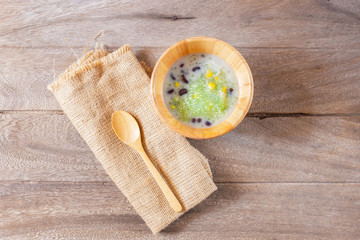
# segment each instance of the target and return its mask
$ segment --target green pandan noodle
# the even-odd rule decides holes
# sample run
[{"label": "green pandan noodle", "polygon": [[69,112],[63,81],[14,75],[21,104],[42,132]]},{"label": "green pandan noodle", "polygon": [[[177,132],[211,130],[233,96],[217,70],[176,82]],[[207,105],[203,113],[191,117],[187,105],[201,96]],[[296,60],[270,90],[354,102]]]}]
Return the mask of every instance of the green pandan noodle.
[{"label": "green pandan noodle", "polygon": [[180,120],[185,121],[190,121],[194,117],[199,117],[213,121],[220,119],[224,116],[231,103],[234,99],[228,97],[229,92],[228,90],[230,86],[226,79],[226,73],[221,70],[218,74],[209,68],[204,74],[203,72],[199,78],[191,81],[190,82],[187,88],[188,92],[186,94],[172,98],[170,105],[174,106],[173,111],[177,112]]}]

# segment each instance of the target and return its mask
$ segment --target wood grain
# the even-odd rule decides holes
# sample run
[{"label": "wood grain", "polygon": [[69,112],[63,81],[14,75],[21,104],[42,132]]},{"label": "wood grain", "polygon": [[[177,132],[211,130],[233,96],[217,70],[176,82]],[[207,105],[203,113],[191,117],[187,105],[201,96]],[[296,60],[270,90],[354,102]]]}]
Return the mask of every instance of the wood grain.
[{"label": "wood grain", "polygon": [[156,236],[151,234],[141,219],[113,183],[92,183],[14,182],[0,182],[1,203],[0,208],[0,214],[2,218],[0,225],[0,239],[37,239],[42,238],[75,239],[229,239],[355,239],[359,236],[360,214],[359,210],[360,198],[360,184],[219,184],[219,189],[207,199]]},{"label": "wood grain", "polygon": [[[337,114],[360,114],[360,86],[359,82],[360,70],[360,56],[359,51],[282,49],[269,49],[237,48],[248,61],[253,74],[255,87],[253,102],[250,109],[251,113],[263,112],[268,113],[282,113]],[[53,62],[56,58],[55,68],[60,74],[71,63],[75,60],[69,49],[1,49],[4,58],[0,58],[0,110],[59,110],[60,108],[56,100],[46,86],[53,81]],[[152,67],[166,48],[155,48],[142,47],[134,49],[139,59],[144,61]],[[81,54],[81,50],[77,49],[78,54]]]},{"label": "wood grain", "polygon": [[[360,235],[360,97],[360,2],[353,0],[262,1],[258,0],[230,1],[129,1],[109,1],[105,2],[85,1],[14,1],[0,1],[0,130],[0,239],[268,239],[358,239]],[[55,99],[45,86],[53,81],[53,60],[59,74],[76,59],[64,40],[66,36],[79,57],[90,39],[101,29],[106,30],[102,42],[112,51],[126,43],[130,44],[138,57],[152,67],[167,47],[180,40],[196,36],[212,36],[223,40],[234,46],[247,60],[254,76],[255,92],[250,114],[235,130],[219,138],[208,140],[190,140],[191,144],[208,157],[219,189],[213,195],[156,236],[152,235],[141,219],[114,185],[61,110]]]},{"label": "wood grain", "polygon": [[[255,118],[247,118],[235,129],[229,133],[218,138],[206,140],[190,140],[190,143],[194,146],[208,158],[216,182],[360,182],[360,153],[358,144],[360,139],[360,116],[338,117],[282,117],[261,119]],[[106,174],[89,149],[65,115],[28,112],[29,113],[6,114],[0,114],[0,139],[2,143],[0,147],[0,180],[39,181],[110,181]]]},{"label": "wood grain", "polygon": [[29,2],[18,1],[2,1],[0,11],[2,18],[0,25],[0,46],[12,48],[27,48],[68,47],[62,38],[69,38],[69,42],[76,47],[84,47],[89,39],[102,29],[106,32],[106,44],[117,46],[127,43],[133,46],[142,46],[165,47],[188,37],[201,36],[215,37],[224,40],[237,47],[269,47],[326,48],[359,49],[360,45],[359,31],[358,26],[360,22],[360,3],[356,1],[316,1],[312,0],[300,1],[265,1],[257,0],[235,1],[215,1],[187,0],[175,2],[158,0],[148,3],[141,1],[118,1],[104,2],[84,1],[80,3],[69,1],[59,1],[52,3],[44,0]]}]

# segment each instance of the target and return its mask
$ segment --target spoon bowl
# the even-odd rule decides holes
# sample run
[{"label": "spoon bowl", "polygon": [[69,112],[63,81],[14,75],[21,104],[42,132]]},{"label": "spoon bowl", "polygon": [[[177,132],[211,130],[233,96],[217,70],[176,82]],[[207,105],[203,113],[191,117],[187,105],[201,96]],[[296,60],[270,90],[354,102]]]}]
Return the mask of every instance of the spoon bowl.
[{"label": "spoon bowl", "polygon": [[112,126],[115,132],[119,139],[120,139],[125,143],[129,145],[137,141],[140,137],[140,129],[138,124],[136,120],[133,116],[126,112],[122,111],[117,111],[113,113],[112,118]]}]

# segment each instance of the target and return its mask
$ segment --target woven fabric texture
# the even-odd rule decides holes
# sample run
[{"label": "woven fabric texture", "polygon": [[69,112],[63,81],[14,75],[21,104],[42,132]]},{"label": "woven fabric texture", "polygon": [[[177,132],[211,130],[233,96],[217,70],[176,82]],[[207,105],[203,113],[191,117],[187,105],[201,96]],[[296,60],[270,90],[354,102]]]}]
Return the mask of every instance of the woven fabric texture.
[{"label": "woven fabric texture", "polygon": [[[184,213],[202,201],[217,189],[213,181],[207,159],[203,155],[190,145],[186,139],[171,130],[160,120],[152,106],[148,75],[131,50],[130,46],[126,45],[111,54],[104,50],[91,51],[73,64],[54,82],[48,86],[79,133],[89,146],[110,177],[125,196],[153,233],[160,231]],[[111,125],[111,116],[113,112],[119,110],[127,111],[137,119],[141,128],[144,147],[150,158],[161,173],[183,206],[183,213],[177,213],[173,211],[138,153],[119,140],[113,131]]]}]

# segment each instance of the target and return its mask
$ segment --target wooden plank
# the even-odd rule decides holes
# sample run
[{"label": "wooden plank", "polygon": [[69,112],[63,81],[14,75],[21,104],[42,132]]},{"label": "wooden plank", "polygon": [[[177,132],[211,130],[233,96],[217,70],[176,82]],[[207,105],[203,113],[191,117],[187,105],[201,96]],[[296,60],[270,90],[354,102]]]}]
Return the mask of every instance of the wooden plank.
[{"label": "wooden plank", "polygon": [[310,239],[358,239],[360,232],[360,184],[227,184],[219,184],[219,189],[205,201],[193,209],[156,236],[152,235],[146,226],[114,184],[110,183],[62,183],[36,182],[28,183],[0,182],[0,214],[1,218],[0,227],[0,239],[29,239],[46,237],[80,239],[163,239],[171,237],[171,239]]},{"label": "wooden plank", "polygon": [[32,114],[23,113],[25,114],[1,114],[0,124],[2,131],[0,149],[0,178],[6,180],[28,180],[39,181],[43,180],[60,181],[111,181],[102,167],[68,119],[61,113],[60,115],[56,113],[50,115],[46,113]]},{"label": "wooden plank", "polygon": [[[246,118],[236,129],[225,135],[218,138],[206,140],[190,140],[190,143],[194,146],[208,158],[216,182],[360,182],[360,150],[359,146],[360,134],[360,116],[334,117],[281,117],[261,119],[255,118]],[[0,180],[27,181],[111,181],[65,115],[59,114],[49,114],[45,112],[26,112],[13,114],[0,114]]]},{"label": "wooden plank", "polygon": [[[295,49],[266,49],[238,48],[248,61],[253,73],[255,86],[254,97],[250,112],[283,113],[295,113],[302,112],[311,114],[346,113],[360,113],[360,86],[359,82],[360,74],[360,56],[358,51]],[[2,53],[5,57],[0,59],[0,110],[60,110],[59,106],[51,92],[46,89],[47,85],[53,81],[53,60],[56,59],[55,70],[61,72],[74,61],[74,57],[69,49],[50,49],[3,49]],[[165,48],[148,48],[134,48],[135,52],[139,59],[143,60],[153,67]],[[81,50],[77,49],[78,54],[81,55]]]},{"label": "wooden plank", "polygon": [[50,46],[65,47],[64,37],[69,38],[72,45],[79,47],[84,47],[89,39],[101,29],[105,30],[107,34],[106,44],[118,46],[124,43],[128,43],[134,46],[165,46],[191,36],[213,36],[227,41],[231,44],[240,47],[286,47],[309,48],[340,48],[355,49],[360,47],[359,15],[360,10],[358,1],[274,1],[249,0],[243,1],[229,1],[225,2],[213,0],[204,2],[199,0],[193,1],[153,1],[149,4],[145,4],[141,1],[123,1],[107,3],[82,0],[81,4],[69,1],[55,1],[51,3],[43,1],[10,1],[2,2],[0,12],[2,19],[0,26],[0,46],[12,47],[45,47]]}]

